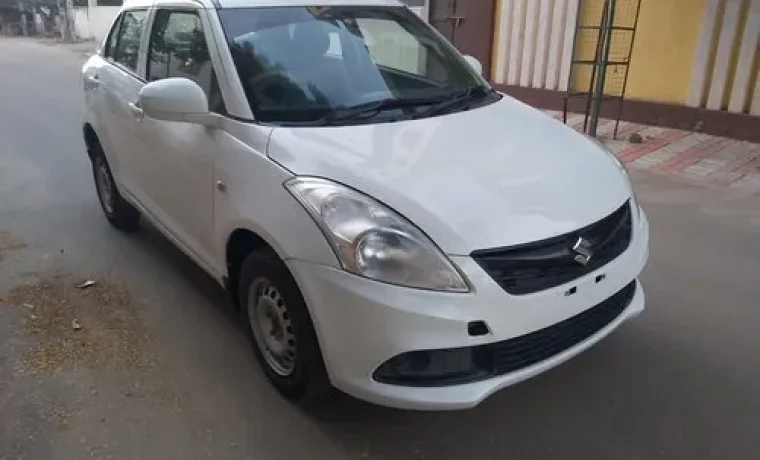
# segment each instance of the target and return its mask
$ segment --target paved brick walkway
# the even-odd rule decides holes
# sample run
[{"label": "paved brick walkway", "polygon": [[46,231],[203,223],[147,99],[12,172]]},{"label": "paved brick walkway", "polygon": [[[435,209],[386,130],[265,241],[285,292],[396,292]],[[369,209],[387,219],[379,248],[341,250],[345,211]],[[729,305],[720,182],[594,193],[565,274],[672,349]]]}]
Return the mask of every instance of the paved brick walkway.
[{"label": "paved brick walkway", "polygon": [[[676,176],[693,181],[728,187],[750,194],[760,194],[760,144],[730,139],[687,131],[643,125],[621,121],[619,128],[617,140],[612,139],[614,128],[614,120],[601,120],[598,129],[598,137],[621,161],[634,168],[647,170],[654,173]],[[569,114],[568,124],[578,130],[582,130],[584,119],[583,115]],[[644,142],[637,144],[629,143],[628,138],[634,133],[638,133]],[[548,112],[554,117],[562,121],[562,114],[558,112]]]}]

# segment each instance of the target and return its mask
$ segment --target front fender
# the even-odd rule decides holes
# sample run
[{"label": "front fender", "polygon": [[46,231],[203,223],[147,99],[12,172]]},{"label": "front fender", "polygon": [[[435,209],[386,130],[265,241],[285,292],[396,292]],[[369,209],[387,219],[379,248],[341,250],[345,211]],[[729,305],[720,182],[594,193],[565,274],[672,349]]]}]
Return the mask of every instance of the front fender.
[{"label": "front fender", "polygon": [[297,259],[321,265],[338,267],[339,263],[331,247],[316,224],[308,213],[282,184],[294,175],[267,157],[265,151],[271,128],[247,124],[242,128],[247,131],[246,142],[242,141],[227,131],[220,132],[216,158],[215,181],[225,184],[225,193],[216,193],[214,205],[219,266],[226,266],[226,249],[228,240],[236,229],[246,229],[256,234],[270,245],[282,260]]}]

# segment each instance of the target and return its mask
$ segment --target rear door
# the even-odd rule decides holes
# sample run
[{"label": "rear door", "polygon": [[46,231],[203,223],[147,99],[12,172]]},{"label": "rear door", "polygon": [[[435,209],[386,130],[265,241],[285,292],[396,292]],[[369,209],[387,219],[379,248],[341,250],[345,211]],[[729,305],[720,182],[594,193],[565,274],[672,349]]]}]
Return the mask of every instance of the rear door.
[{"label": "rear door", "polygon": [[116,174],[119,169],[118,159],[109,146],[113,143],[109,141],[113,131],[109,122],[111,113],[105,105],[110,102],[101,83],[101,77],[104,73],[103,68],[111,65],[107,60],[106,56],[110,56],[115,43],[121,21],[123,15],[118,15],[113,22],[101,49],[87,61],[83,69],[83,86],[88,115],[86,121],[93,126],[100,142],[106,151],[112,171]]},{"label": "rear door", "polygon": [[148,13],[147,9],[124,10],[116,22],[104,52],[104,58],[107,62],[98,72],[102,109],[98,113],[103,119],[101,124],[107,126],[108,140],[105,150],[120,190],[144,206],[148,206],[150,201],[141,189],[139,177],[144,173],[139,162],[135,161],[135,140],[138,135],[140,116],[131,106],[138,98],[140,90],[146,82],[140,77],[140,52]]}]

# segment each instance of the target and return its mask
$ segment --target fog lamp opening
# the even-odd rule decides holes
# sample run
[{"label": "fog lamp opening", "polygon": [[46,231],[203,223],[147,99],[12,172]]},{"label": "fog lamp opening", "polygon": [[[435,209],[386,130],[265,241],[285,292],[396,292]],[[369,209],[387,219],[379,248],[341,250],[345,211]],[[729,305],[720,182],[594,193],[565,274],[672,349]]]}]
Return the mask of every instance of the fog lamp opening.
[{"label": "fog lamp opening", "polygon": [[376,370],[373,376],[376,381],[383,383],[405,386],[416,386],[421,387],[454,385],[487,378],[492,367],[489,363],[493,361],[483,351],[476,348],[460,348],[454,349],[415,351],[402,354],[387,361]]}]

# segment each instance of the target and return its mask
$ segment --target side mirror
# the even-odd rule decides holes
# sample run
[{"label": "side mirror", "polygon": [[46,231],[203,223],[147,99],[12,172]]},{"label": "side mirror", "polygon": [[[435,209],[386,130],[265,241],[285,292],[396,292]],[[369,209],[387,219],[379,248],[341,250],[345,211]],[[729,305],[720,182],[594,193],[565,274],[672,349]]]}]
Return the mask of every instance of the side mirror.
[{"label": "side mirror", "polygon": [[464,56],[465,61],[477,72],[477,74],[482,76],[483,72],[483,67],[479,60],[476,58],[470,55],[465,55],[467,56]]},{"label": "side mirror", "polygon": [[168,78],[149,83],[142,88],[139,94],[139,106],[148,117],[159,120],[192,123],[208,126],[213,126],[216,119],[209,111],[207,98],[204,92],[198,84],[186,78]]}]

